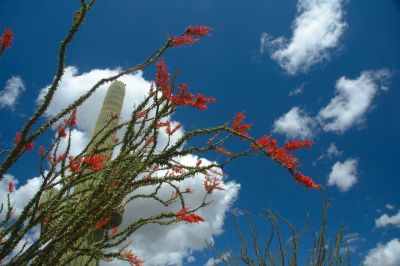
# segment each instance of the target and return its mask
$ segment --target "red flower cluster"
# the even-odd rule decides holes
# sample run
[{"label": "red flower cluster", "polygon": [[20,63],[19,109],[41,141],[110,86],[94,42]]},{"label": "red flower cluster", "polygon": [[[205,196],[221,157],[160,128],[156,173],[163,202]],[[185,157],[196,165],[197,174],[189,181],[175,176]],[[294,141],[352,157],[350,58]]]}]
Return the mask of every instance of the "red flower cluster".
[{"label": "red flower cluster", "polygon": [[186,29],[185,34],[186,35],[197,37],[204,37],[209,36],[209,33],[213,30],[207,26],[191,26]]},{"label": "red flower cluster", "polygon": [[234,120],[232,127],[232,129],[246,136],[250,135],[245,131],[248,131],[252,125],[253,124],[243,124],[244,118],[245,117],[243,112],[240,112],[235,115]]},{"label": "red flower cluster", "polygon": [[60,124],[57,126],[57,131],[58,137],[63,138],[65,138],[67,135],[65,129],[65,127]]},{"label": "red flower cluster", "polygon": [[[33,149],[35,144],[32,140],[31,142],[24,144],[20,151],[20,153],[25,152],[23,151],[28,151]],[[14,144],[17,145],[21,142],[21,134],[20,132],[16,132],[16,134],[14,140]]]},{"label": "red flower cluster", "polygon": [[174,106],[188,106],[196,108],[202,110],[207,110],[207,103],[211,102],[215,102],[215,98],[209,96],[208,98],[201,94],[197,94],[195,97],[192,93],[187,93],[188,85],[184,83],[179,85],[179,90],[176,95],[172,95],[172,91],[169,83],[169,79],[170,75],[164,61],[160,60],[157,64],[156,80],[156,84],[160,89],[164,96],[172,102]]},{"label": "red flower cluster", "polygon": [[95,225],[95,227],[97,230],[101,229],[107,225],[108,225],[109,221],[110,223],[111,217],[112,216],[108,216],[103,218]]},{"label": "red flower cluster", "polygon": [[45,152],[45,147],[42,145],[40,145],[38,149],[38,153],[41,155],[43,155]]},{"label": "red flower cluster", "polygon": [[170,39],[172,46],[177,47],[185,45],[190,45],[194,43],[199,41],[198,39],[194,38],[191,36],[184,35],[184,36],[175,37],[171,37]]},{"label": "red flower cluster", "polygon": [[288,151],[292,151],[297,150],[304,147],[310,148],[311,146],[312,148],[313,142],[309,140],[299,141],[293,140],[295,141],[292,141],[285,143],[285,149]]},{"label": "red flower cluster", "polygon": [[80,169],[82,161],[83,161],[81,157],[78,157],[75,162],[73,155],[68,157],[69,159],[69,166],[72,173],[77,173]]},{"label": "red flower cluster", "polygon": [[313,180],[310,178],[301,173],[302,172],[297,171],[293,176],[296,181],[304,185],[307,188],[318,189],[322,186],[319,184],[315,184]]},{"label": "red flower cluster", "polygon": [[9,181],[8,184],[8,189],[10,193],[14,192],[14,183],[11,181]]},{"label": "red flower cluster", "polygon": [[179,221],[183,220],[188,222],[191,223],[197,223],[204,220],[203,218],[194,213],[186,213],[188,212],[188,208],[182,208],[181,211],[180,209],[176,215],[176,219]]},{"label": "red flower cluster", "polygon": [[106,156],[102,154],[93,154],[86,157],[85,157],[83,161],[88,165],[90,170],[95,171],[96,171],[100,170],[104,168],[104,162],[106,158]]},{"label": "red flower cluster", "polygon": [[9,28],[5,30],[4,30],[3,34],[0,38],[0,42],[2,43],[2,49],[6,49],[10,47],[13,42],[13,40],[14,34],[10,28]]},{"label": "red flower cluster", "polygon": [[76,125],[77,117],[77,109],[75,108],[72,112],[70,117],[69,118],[64,120],[65,124],[65,125],[72,126]]},{"label": "red flower cluster", "polygon": [[204,181],[204,185],[205,189],[207,192],[207,194],[211,194],[215,189],[220,190],[225,190],[224,188],[220,186],[221,182],[221,180],[215,177],[210,177],[206,176]]},{"label": "red flower cluster", "polygon": [[188,27],[183,35],[178,37],[176,36],[170,38],[171,45],[176,47],[186,45],[190,45],[200,40],[199,39],[199,38],[209,36],[209,34],[212,30],[212,29],[206,26],[192,26]]},{"label": "red flower cluster", "polygon": [[283,166],[289,169],[294,179],[308,188],[318,189],[322,186],[314,183],[312,179],[304,175],[300,172],[296,171],[297,167],[298,159],[289,153],[288,152],[296,150],[305,147],[311,147],[313,144],[313,142],[309,140],[301,141],[293,141],[285,143],[285,148],[279,147],[276,140],[270,136],[264,136],[256,141],[257,145],[253,143],[251,148],[254,150],[265,149],[269,157],[277,162]]},{"label": "red flower cluster", "polygon": [[126,251],[128,252],[121,253],[121,257],[125,259],[129,260],[129,262],[133,265],[138,266],[142,266],[144,261],[140,259],[131,251]]}]

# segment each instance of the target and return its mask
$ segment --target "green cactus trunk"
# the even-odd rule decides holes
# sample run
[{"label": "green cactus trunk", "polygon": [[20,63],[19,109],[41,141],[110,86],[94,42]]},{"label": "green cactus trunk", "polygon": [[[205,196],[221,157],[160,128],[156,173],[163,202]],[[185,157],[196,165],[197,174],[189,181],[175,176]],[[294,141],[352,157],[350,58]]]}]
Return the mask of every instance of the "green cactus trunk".
[{"label": "green cactus trunk", "polygon": [[[114,81],[109,87],[101,108],[96,124],[91,137],[92,143],[88,149],[89,154],[96,146],[97,151],[104,148],[108,150],[101,153],[106,156],[106,161],[110,160],[113,152],[111,148],[114,144],[113,139],[114,133],[105,138],[105,136],[109,129],[118,126],[123,102],[125,94],[125,84],[119,81]],[[96,230],[95,234],[90,236],[77,244],[75,246],[83,249],[91,246],[96,241],[101,241],[104,236],[104,229]],[[98,261],[88,256],[80,256],[67,264],[70,266],[79,266],[84,265],[93,266],[98,265]],[[75,187],[77,192],[86,190],[98,184],[98,180],[96,180],[96,174],[93,179],[80,184]],[[114,212],[110,223],[114,223],[114,226],[119,225],[122,220],[122,211],[118,212]],[[42,199],[43,203],[51,198],[51,194],[57,191],[54,189],[43,194]],[[59,262],[60,266],[66,258],[70,258],[74,253],[74,251],[69,251],[61,257]],[[50,224],[42,226],[42,230],[46,230],[48,228],[58,223],[54,221]],[[112,114],[117,116],[119,118],[113,119],[110,123],[111,116]],[[101,144],[97,145],[95,144],[104,138],[106,139]],[[80,199],[85,198],[85,193],[81,194]],[[103,129],[107,126],[109,122],[107,129]],[[79,208],[79,206],[75,206],[75,208]]]}]

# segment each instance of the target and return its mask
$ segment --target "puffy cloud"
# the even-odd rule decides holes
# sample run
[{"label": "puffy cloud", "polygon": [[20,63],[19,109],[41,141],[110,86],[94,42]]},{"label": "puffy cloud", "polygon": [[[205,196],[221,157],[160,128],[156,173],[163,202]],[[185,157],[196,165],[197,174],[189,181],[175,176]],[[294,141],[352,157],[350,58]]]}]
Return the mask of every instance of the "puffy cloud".
[{"label": "puffy cloud", "polygon": [[210,258],[204,265],[205,266],[214,266],[219,265],[230,256],[232,255],[228,252],[221,254],[219,258],[215,259],[214,258]]},{"label": "puffy cloud", "polygon": [[387,209],[392,210],[396,207],[392,204],[388,203],[387,204],[386,202],[385,206]]},{"label": "puffy cloud", "polygon": [[305,83],[301,84],[300,86],[289,92],[289,96],[292,96],[302,94],[304,90]]},{"label": "puffy cloud", "polygon": [[385,85],[390,77],[390,71],[382,69],[374,71],[364,71],[355,79],[349,79],[343,76],[336,82],[336,94],[325,107],[321,108],[319,112],[316,116],[309,116],[306,111],[298,107],[294,107],[287,113],[283,115],[274,122],[273,131],[277,133],[284,134],[289,138],[308,138],[312,137],[317,133],[321,131],[339,133],[343,133],[352,127],[365,121],[365,113],[370,110],[373,103],[373,100],[380,90],[386,90],[389,88]]},{"label": "puffy cloud", "polygon": [[398,213],[392,216],[390,216],[386,214],[381,215],[378,219],[375,219],[375,225],[377,228],[384,227],[391,225],[395,226],[396,227],[400,227],[400,210]]},{"label": "puffy cloud", "polygon": [[377,266],[375,265],[384,266],[396,266],[400,265],[400,242],[397,238],[391,240],[385,244],[380,243],[374,248],[369,251],[364,261],[364,266]]},{"label": "puffy cloud", "polygon": [[[358,78],[352,80],[342,76],[336,83],[336,95],[331,99],[330,103],[319,111],[318,118],[321,122],[322,126],[325,131],[330,131],[342,133],[351,127],[355,124],[363,122],[365,113],[371,106],[375,96],[382,87],[379,83],[386,81],[390,74],[388,70],[380,70],[376,71],[370,71],[362,72]],[[385,85],[384,88],[388,88]]]},{"label": "puffy cloud", "polygon": [[358,178],[357,171],[357,167],[358,161],[355,159],[349,159],[343,162],[336,162],[333,166],[330,174],[329,175],[328,181],[328,185],[332,186],[335,185],[338,187],[341,192],[345,192],[349,190],[353,185],[357,183]]},{"label": "puffy cloud", "polygon": [[267,33],[263,33],[260,38],[260,52],[269,51],[273,59],[290,74],[294,75],[299,72],[307,72],[311,66],[329,59],[329,53],[331,49],[337,47],[344,32],[347,26],[343,19],[343,0],[299,0],[297,7],[297,16],[294,21],[292,27],[293,33],[290,41],[283,37],[279,37],[274,39]]},{"label": "puffy cloud", "polygon": [[[213,236],[217,235],[222,233],[225,215],[232,203],[237,197],[240,185],[232,181],[223,183],[224,191],[215,191],[211,194],[209,199],[214,202],[210,205],[195,212],[206,221],[196,224],[189,224],[182,222],[166,226],[152,225],[147,225],[143,227],[130,236],[127,240],[132,242],[130,248],[141,258],[145,260],[145,265],[182,265],[183,261],[185,257],[190,258],[193,251],[198,251],[207,247],[205,240],[209,242],[213,242]],[[124,221],[121,227],[121,231],[131,222],[136,220],[141,217],[146,217],[168,211],[177,212],[181,207],[179,202],[175,203],[168,207],[165,207],[158,202],[147,199],[140,199],[132,202],[127,205],[124,215]],[[194,208],[201,203],[205,192],[203,181],[205,176],[197,175],[192,179],[188,179],[178,184],[183,189],[190,186],[196,193],[185,195],[185,202],[188,207]],[[198,159],[197,156],[190,155],[179,158],[179,162],[184,165],[191,166],[195,166]],[[168,187],[162,187],[157,195],[163,199],[167,199],[171,197],[172,189]],[[134,194],[144,193],[148,193],[153,190],[145,188],[134,192]],[[122,262],[114,261],[111,265],[126,265]],[[211,162],[202,158],[205,165]],[[101,262],[101,265],[110,265],[110,263]]]},{"label": "puffy cloud", "polygon": [[340,156],[342,153],[335,144],[336,143],[331,143],[327,150],[327,156],[330,158],[337,157],[335,156]]},{"label": "puffy cloud", "polygon": [[22,80],[19,76],[12,76],[11,78],[7,80],[5,88],[0,92],[0,108],[8,107],[9,108],[14,109],[14,107],[17,102],[18,98],[23,91],[25,91],[25,86]]},{"label": "puffy cloud", "polygon": [[313,129],[315,126],[315,121],[305,113],[306,112],[298,107],[293,107],[289,112],[285,114],[281,117],[274,121],[274,123],[272,131],[275,133],[284,134],[288,138],[303,138],[301,139],[310,138],[313,136]]},{"label": "puffy cloud", "polygon": [[[241,186],[232,181],[220,183],[227,191],[214,191],[210,198],[214,203],[195,212],[206,220],[198,224],[187,224],[183,222],[167,226],[153,225],[147,225],[141,228],[126,240],[131,242],[129,246],[140,258],[144,259],[146,265],[181,265],[185,259],[189,262],[193,260],[192,252],[206,247],[204,239],[212,240],[214,235],[222,234],[225,214],[237,196]],[[73,67],[67,67],[63,78],[51,104],[46,113],[48,117],[56,114],[83,94],[99,80],[118,73],[118,69],[96,69],[79,75],[77,68]],[[85,147],[88,142],[92,132],[109,84],[100,87],[77,111],[77,128],[73,129],[71,133],[72,139],[71,154],[77,154]],[[121,114],[121,121],[128,120],[133,107],[142,101],[150,88],[150,82],[144,79],[141,71],[118,79],[126,84],[125,96]],[[139,199],[127,204],[124,214],[123,223],[120,227],[122,230],[133,221],[141,217],[146,217],[168,211],[178,212],[180,205],[174,204],[169,207],[165,207],[158,202],[147,199]],[[189,185],[195,192],[184,198],[188,207],[196,207],[202,199],[205,192],[203,182],[205,176],[199,175],[192,179],[183,181],[178,185],[183,189]],[[196,165],[198,157],[189,155],[175,159],[185,165]],[[173,191],[170,187],[163,186],[157,195],[161,198],[166,199],[170,198]],[[172,137],[170,143],[174,143],[184,132],[181,127]],[[153,192],[154,188],[137,189],[133,194]],[[161,137],[159,142],[166,144],[168,137],[164,131],[160,131]],[[126,265],[126,263],[115,261],[110,263],[101,262],[102,265]],[[43,88],[37,100],[40,104],[46,92],[47,88]],[[67,143],[64,139],[59,146],[61,150],[66,149]],[[178,123],[172,120],[172,128]],[[209,162],[205,159],[201,159],[203,163]],[[120,137],[122,132],[118,132]]]}]

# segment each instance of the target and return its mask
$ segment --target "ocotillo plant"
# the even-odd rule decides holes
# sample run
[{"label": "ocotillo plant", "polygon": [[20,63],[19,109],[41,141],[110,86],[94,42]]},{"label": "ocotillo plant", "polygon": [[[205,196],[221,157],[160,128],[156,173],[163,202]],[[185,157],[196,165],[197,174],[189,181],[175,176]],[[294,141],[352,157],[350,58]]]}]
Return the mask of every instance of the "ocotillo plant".
[{"label": "ocotillo plant", "polygon": [[[189,86],[183,83],[176,86],[177,77],[170,74],[164,61],[160,58],[168,49],[197,42],[200,38],[208,36],[211,29],[205,26],[189,26],[182,35],[169,37],[163,46],[142,63],[121,71],[116,75],[102,79],[79,98],[57,114],[44,122],[42,118],[60,84],[65,68],[67,50],[95,2],[81,0],[81,6],[75,14],[71,28],[60,46],[55,76],[42,102],[15,137],[14,146],[9,150],[4,151],[0,167],[0,182],[4,176],[24,154],[33,149],[38,137],[54,126],[57,130],[57,136],[48,148],[39,147],[41,161],[39,170],[42,182],[38,191],[18,216],[13,216],[13,208],[10,200],[2,205],[4,219],[0,224],[0,259],[10,265],[72,265],[80,258],[88,264],[101,260],[121,259],[140,266],[144,262],[135,256],[133,252],[120,247],[127,237],[146,224],[166,225],[179,222],[197,223],[204,220],[195,211],[210,204],[208,197],[215,190],[225,190],[221,183],[221,167],[238,158],[255,154],[271,159],[286,168],[295,181],[310,189],[320,189],[319,185],[299,171],[298,160],[291,152],[301,148],[313,146],[311,141],[293,141],[280,148],[275,139],[267,135],[257,139],[248,133],[252,125],[244,122],[244,113],[237,113],[233,118],[233,122],[207,128],[187,131],[174,142],[171,137],[181,128],[169,121],[169,116],[183,107],[205,110],[208,103],[215,102],[214,98],[188,92]],[[156,62],[156,76],[151,88],[142,102],[131,111],[130,119],[116,123],[119,114],[111,111],[107,116],[101,115],[99,126],[95,130],[91,140],[80,154],[74,156],[70,155],[71,141],[71,130],[76,124],[77,110],[101,85],[116,81],[123,76],[144,68]],[[114,213],[128,203],[143,198],[155,200],[167,207],[178,201],[181,207],[173,212],[165,212],[133,221],[124,230],[116,231],[113,222]],[[197,175],[204,176],[204,196],[199,206],[187,206],[184,194],[191,192],[190,188],[183,189],[176,184]],[[203,154],[214,150],[225,156],[223,161],[206,164],[199,161],[193,166],[181,164],[177,159],[188,154]],[[248,142],[248,149],[234,152],[226,150],[224,143],[234,138]],[[42,228],[40,235],[35,241],[14,252],[27,234],[37,226]],[[176,192],[168,199],[160,198],[158,192],[162,186],[170,186]],[[210,136],[209,141],[200,146],[185,146],[192,138]],[[2,40],[2,51],[9,47],[12,37],[9,33]],[[144,187],[153,188],[151,193],[132,193]],[[113,160],[109,156],[117,145],[120,149]],[[66,150],[60,150],[60,143],[64,139],[68,144]],[[125,132],[120,140],[114,136],[119,129]],[[160,138],[166,135],[167,143],[162,145]],[[10,182],[8,200],[14,186]],[[45,169],[46,159],[50,166]]]}]

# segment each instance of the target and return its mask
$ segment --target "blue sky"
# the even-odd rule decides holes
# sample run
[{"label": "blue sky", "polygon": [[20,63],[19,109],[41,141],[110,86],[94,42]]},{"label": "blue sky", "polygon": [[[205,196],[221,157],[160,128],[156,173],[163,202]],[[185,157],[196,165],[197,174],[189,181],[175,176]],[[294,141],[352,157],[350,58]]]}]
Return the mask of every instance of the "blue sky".
[{"label": "blue sky", "polygon": [[[216,97],[217,101],[206,111],[198,111],[181,108],[172,118],[184,125],[185,130],[222,124],[232,119],[235,113],[245,111],[247,121],[255,124],[249,133],[256,137],[272,133],[281,143],[292,138],[310,138],[316,143],[312,149],[298,152],[303,172],[325,186],[332,203],[328,216],[328,233],[331,238],[340,225],[344,225],[345,233],[353,235],[354,262],[358,262],[367,255],[382,265],[400,265],[400,256],[394,257],[395,264],[384,264],[390,259],[382,255],[385,248],[400,252],[399,232],[400,224],[399,171],[397,151],[400,147],[399,98],[400,70],[400,1],[347,0],[232,1],[222,0],[184,0],[152,1],[116,0],[97,2],[68,52],[67,65],[77,67],[77,76],[98,69],[126,68],[141,62],[164,42],[168,35],[178,35],[189,25],[207,25],[214,29],[211,37],[191,46],[171,49],[163,57],[171,69],[180,68],[180,80],[188,83],[194,91]],[[54,75],[58,45],[67,32],[73,13],[80,1],[59,1],[27,0],[22,4],[17,1],[0,1],[0,30],[11,27],[15,34],[14,44],[0,59],[0,113],[2,124],[0,131],[0,149],[7,148],[25,120],[34,110],[39,92],[50,83]],[[269,206],[279,211],[300,229],[304,224],[306,216],[310,212],[313,226],[318,226],[322,197],[321,192],[308,190],[293,182],[287,171],[268,159],[247,158],[234,162],[223,170],[229,175],[228,179],[241,186],[231,208],[250,211],[255,216],[264,208]],[[213,236],[218,250],[234,249],[239,242],[233,231],[232,217],[228,214],[223,225],[224,233]],[[20,186],[38,173],[32,160],[37,154],[30,154],[9,173],[20,179]],[[204,265],[213,255],[209,251],[192,253],[196,260],[188,263],[187,254],[181,257],[185,265]],[[11,90],[8,82],[13,77],[21,77],[13,80],[22,93],[11,102],[5,103],[5,94]],[[139,83],[153,80],[155,66],[143,70]],[[239,140],[228,148],[238,151],[242,146]],[[255,222],[262,233],[266,225],[259,219]],[[41,140],[45,145],[54,133],[50,132]],[[304,257],[307,251],[305,247],[299,255]]]}]

